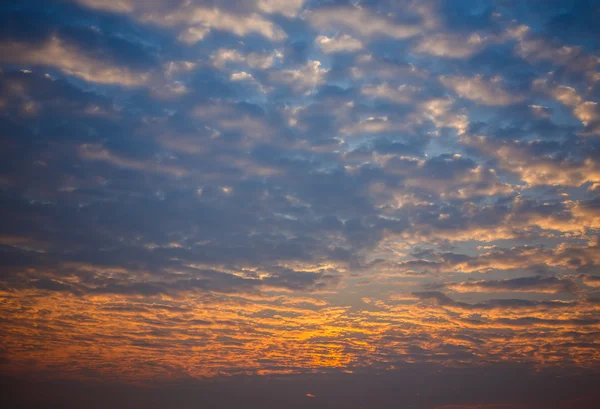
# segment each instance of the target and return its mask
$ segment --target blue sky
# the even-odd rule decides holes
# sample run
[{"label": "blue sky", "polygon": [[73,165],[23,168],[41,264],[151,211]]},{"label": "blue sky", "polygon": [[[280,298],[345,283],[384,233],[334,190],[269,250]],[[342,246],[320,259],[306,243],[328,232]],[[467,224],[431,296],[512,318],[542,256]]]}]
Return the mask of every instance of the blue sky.
[{"label": "blue sky", "polygon": [[[533,372],[596,376],[599,362],[600,212],[600,7],[596,1],[458,1],[154,0],[5,1],[0,7],[0,261],[0,359],[10,379],[57,377],[65,382],[114,381],[120,385],[185,382],[249,377],[269,389],[267,379],[296,379],[303,389],[315,388],[309,375],[331,377],[336,385],[376,372],[392,385],[413,364],[427,372],[464,370],[468,378],[482,366],[508,380],[506,365],[525,371],[523,384],[545,384]],[[485,409],[543,407],[534,395],[474,397],[465,385],[459,396],[416,401],[412,407]],[[567,385],[561,395],[542,405],[594,404],[595,398]],[[296,404],[330,407],[322,394],[299,389],[289,397]]]}]

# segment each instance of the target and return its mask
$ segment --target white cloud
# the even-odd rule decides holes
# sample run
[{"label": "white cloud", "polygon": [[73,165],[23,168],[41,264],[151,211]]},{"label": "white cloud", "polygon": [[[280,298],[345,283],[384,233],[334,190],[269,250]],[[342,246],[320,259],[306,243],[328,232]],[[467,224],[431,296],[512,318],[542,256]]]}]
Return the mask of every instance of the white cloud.
[{"label": "white cloud", "polygon": [[65,73],[82,79],[86,81],[105,84],[116,84],[129,87],[139,86],[148,83],[151,76],[149,72],[136,72],[125,66],[112,65],[104,59],[95,58],[86,54],[81,50],[74,46],[66,43],[54,35],[45,43],[38,45],[33,45],[18,42],[0,43],[0,61],[8,61],[21,64],[44,65],[55,67]]},{"label": "white cloud", "polygon": [[544,78],[534,80],[533,85],[534,89],[550,96],[559,102],[571,108],[574,116],[581,121],[585,128],[583,135],[600,135],[600,104],[594,101],[585,101],[575,88],[568,86],[557,84],[548,78]]},{"label": "white cloud", "polygon": [[160,25],[171,26],[176,26],[180,24],[185,24],[191,26],[186,30],[196,30],[200,34],[196,37],[201,40],[205,35],[204,30],[216,30],[227,31],[240,36],[244,36],[254,33],[275,41],[284,40],[287,36],[282,29],[264,17],[256,13],[244,14],[234,14],[215,8],[184,6],[165,15],[149,14],[142,16],[142,20],[153,22]]},{"label": "white cloud", "polygon": [[370,117],[345,126],[340,129],[340,132],[345,135],[373,134],[377,134],[394,131],[411,131],[413,124],[405,121],[390,120],[387,116],[380,116],[376,117]]},{"label": "white cloud", "polygon": [[531,110],[534,116],[538,118],[549,118],[551,117],[551,113],[550,109],[544,106],[534,105],[530,105],[529,107]]},{"label": "white cloud", "polygon": [[362,88],[361,92],[363,95],[385,99],[395,103],[408,104],[413,100],[414,94],[418,91],[417,87],[404,84],[394,88],[387,83],[383,83],[379,85],[367,85]]},{"label": "white cloud", "polygon": [[271,72],[269,77],[272,81],[289,85],[296,91],[309,91],[324,82],[325,78],[324,78],[328,70],[321,67],[321,63],[319,61],[309,60],[305,65],[297,69],[287,69]]},{"label": "white cloud", "polygon": [[133,11],[136,5],[136,0],[114,0],[110,1],[104,0],[76,0],[76,2],[83,5],[88,7],[112,12],[127,13]]},{"label": "white cloud", "polygon": [[521,95],[509,92],[505,87],[502,78],[498,77],[494,77],[490,79],[486,79],[481,75],[477,75],[473,77],[455,76],[441,76],[440,80],[446,87],[451,89],[461,97],[487,105],[494,106],[501,106],[514,104],[523,101],[524,97]]},{"label": "white cloud", "polygon": [[587,54],[581,46],[558,45],[550,42],[544,39],[533,35],[530,28],[526,26],[520,26],[508,31],[517,41],[515,49],[516,54],[529,61],[550,61],[557,64],[564,65],[569,69],[575,71],[584,71],[592,69],[600,64],[600,57]]},{"label": "white cloud", "polygon": [[228,62],[239,63],[244,63],[251,68],[265,70],[272,67],[275,61],[275,59],[281,57],[281,53],[276,51],[271,53],[265,53],[251,52],[245,55],[236,50],[232,49],[221,48],[212,54],[210,58],[214,66],[222,69]]},{"label": "white cloud", "polygon": [[372,13],[365,9],[360,8],[334,7],[305,12],[304,15],[312,26],[321,30],[327,30],[333,28],[341,27],[349,29],[365,37],[380,36],[386,36],[399,39],[409,38],[420,33],[422,28],[418,25],[397,23],[385,17]]},{"label": "white cloud", "polygon": [[230,32],[239,36],[245,36],[251,34],[257,34],[274,41],[284,40],[287,36],[283,30],[259,12],[267,12],[280,13],[290,16],[294,9],[301,7],[298,0],[288,2],[273,0],[261,0],[252,7],[240,7],[239,10],[226,11],[220,8],[197,4],[190,1],[180,2],[172,2],[165,0],[146,1],[138,0],[120,0],[116,1],[94,0],[74,0],[85,6],[112,12],[132,14],[140,21],[178,29],[180,33],[177,39],[188,44],[193,44],[204,39],[211,30],[217,30]]},{"label": "white cloud", "polygon": [[574,113],[578,119],[580,119],[584,126],[587,126],[595,122],[600,120],[600,106],[598,102],[592,101],[585,101],[577,106],[574,110]]},{"label": "white cloud", "polygon": [[177,38],[180,41],[189,45],[192,45],[202,40],[209,34],[210,30],[208,27],[189,27],[180,33]]},{"label": "white cloud", "polygon": [[424,117],[432,121],[436,128],[454,128],[458,135],[463,135],[467,130],[469,123],[467,116],[463,114],[453,112],[452,108],[454,101],[449,98],[437,98],[420,103],[417,114],[419,118]]},{"label": "white cloud", "polygon": [[363,44],[358,40],[348,35],[337,35],[333,37],[328,37],[323,35],[319,35],[315,40],[315,42],[323,53],[327,54],[345,52],[354,52],[359,50],[363,48]]},{"label": "white cloud", "polygon": [[532,151],[532,144],[507,141],[497,141],[484,136],[470,136],[464,135],[461,139],[462,143],[472,147],[487,155],[496,159],[504,170],[518,174],[521,180],[532,186],[545,185],[579,186],[589,183],[596,183],[600,181],[600,165],[591,159],[580,161],[557,160],[546,155],[541,156]]},{"label": "white cloud", "polygon": [[164,65],[165,71],[165,76],[169,78],[177,74],[191,71],[197,67],[197,63],[189,61],[170,61]]},{"label": "white cloud", "polygon": [[486,36],[474,33],[466,37],[448,33],[440,33],[425,36],[423,40],[415,47],[416,51],[440,57],[455,58],[466,58],[479,51],[487,45],[491,43],[500,41],[499,38],[492,36]]},{"label": "white cloud", "polygon": [[146,160],[146,161],[128,158],[120,156],[97,144],[84,144],[79,147],[79,155],[83,160],[100,161],[105,162],[119,168],[136,170],[139,171],[153,173],[163,173],[178,177],[188,174],[188,171],[176,166],[163,165],[157,161]]},{"label": "white cloud", "polygon": [[240,62],[244,61],[244,56],[240,52],[236,51],[238,50],[221,48],[219,49],[210,56],[210,58],[214,66],[221,68],[228,62]]},{"label": "white cloud", "polygon": [[242,71],[243,72],[238,72],[232,73],[230,77],[232,81],[253,81],[254,77],[250,74]]},{"label": "white cloud", "polygon": [[272,67],[276,59],[282,57],[281,53],[277,51],[270,53],[262,53],[252,52],[247,54],[246,58],[246,62],[249,67],[257,69],[264,70],[268,69]]},{"label": "white cloud", "polygon": [[398,63],[391,61],[376,58],[371,54],[361,54],[355,58],[354,66],[350,67],[350,73],[354,79],[369,77],[378,80],[395,80],[399,78],[409,78],[421,79],[426,78],[429,74],[425,71],[416,67],[412,64],[406,63]]},{"label": "white cloud", "polygon": [[262,11],[266,13],[278,13],[283,15],[287,17],[295,17],[302,8],[306,0],[258,0],[257,7]]}]

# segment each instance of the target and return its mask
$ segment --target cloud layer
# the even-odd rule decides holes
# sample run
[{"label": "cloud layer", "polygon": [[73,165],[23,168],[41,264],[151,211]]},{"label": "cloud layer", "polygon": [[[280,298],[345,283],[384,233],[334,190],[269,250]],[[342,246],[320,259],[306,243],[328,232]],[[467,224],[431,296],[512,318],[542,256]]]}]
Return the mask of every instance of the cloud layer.
[{"label": "cloud layer", "polygon": [[[596,371],[600,357],[600,239],[600,62],[597,24],[587,21],[598,9],[554,0],[544,7],[533,1],[366,1],[362,2],[252,1],[75,0],[42,2],[30,0],[1,5],[0,54],[0,360],[10,375],[59,373],[61,378],[142,381],[238,375],[299,374],[330,371],[393,370],[404,364],[439,365],[446,368],[522,363],[541,370],[571,366]],[[514,407],[489,402],[472,408]],[[301,396],[317,401],[321,395],[305,390]],[[452,402],[428,407],[459,408]],[[576,25],[579,36],[568,33]]]}]

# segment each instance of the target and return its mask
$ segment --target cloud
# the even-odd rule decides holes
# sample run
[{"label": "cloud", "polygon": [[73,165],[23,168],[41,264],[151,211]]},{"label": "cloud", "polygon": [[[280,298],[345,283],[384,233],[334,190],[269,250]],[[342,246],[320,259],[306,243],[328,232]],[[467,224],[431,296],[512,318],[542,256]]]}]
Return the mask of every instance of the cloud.
[{"label": "cloud", "polygon": [[591,135],[595,136],[600,135],[600,105],[594,101],[585,101],[579,94],[575,88],[568,86],[558,84],[550,78],[541,78],[534,80],[533,84],[534,88],[550,96],[561,103],[572,108],[574,116],[581,121],[584,126],[584,130],[582,134],[587,136]]},{"label": "cloud", "polygon": [[454,100],[447,98],[437,98],[425,101],[420,104],[420,114],[432,121],[436,128],[454,128],[459,136],[466,132],[469,122],[467,116],[453,110]]},{"label": "cloud", "polygon": [[326,54],[336,53],[351,52],[355,52],[360,50],[363,48],[363,44],[358,40],[348,35],[337,35],[333,37],[329,37],[321,35],[316,37],[315,42],[318,47]]},{"label": "cloud", "polygon": [[600,287],[600,277],[591,275],[583,275],[582,278],[583,278],[583,282],[586,286],[593,287]]},{"label": "cloud", "polygon": [[324,83],[328,69],[322,68],[320,62],[315,60],[310,60],[305,65],[295,69],[287,69],[272,71],[269,75],[269,79],[273,82],[287,85],[297,92],[309,92],[316,87]]},{"label": "cloud", "polygon": [[373,13],[366,9],[360,8],[338,7],[331,7],[307,11],[302,14],[313,27],[323,31],[333,28],[345,28],[367,38],[375,36],[386,36],[399,39],[409,38],[414,36],[421,32],[420,26],[415,24],[408,24],[397,23],[392,20],[380,15]]},{"label": "cloud", "polygon": [[262,0],[257,3],[258,10],[243,8],[231,11],[215,7],[209,3],[199,2],[185,2],[178,4],[160,1],[148,3],[137,0],[125,0],[109,4],[103,1],[91,0],[76,0],[80,3],[88,7],[96,8],[113,12],[132,14],[141,22],[156,24],[160,26],[175,28],[182,25],[186,28],[179,29],[180,33],[177,39],[188,44],[193,44],[204,39],[213,30],[229,32],[242,37],[251,34],[257,34],[274,41],[280,41],[287,38],[287,34],[278,26],[256,11],[264,11],[270,13],[279,13],[290,16],[301,7],[302,2],[282,2],[274,0]]},{"label": "cloud", "polygon": [[429,54],[435,56],[449,58],[467,58],[480,51],[489,44],[491,44],[503,41],[496,36],[488,36],[477,33],[472,33],[466,38],[455,34],[445,33],[439,34],[427,34],[418,44],[415,48],[417,52]]},{"label": "cloud", "polygon": [[561,149],[566,146],[558,143],[539,141],[526,142],[500,141],[484,136],[463,136],[462,142],[496,159],[504,170],[517,174],[521,180],[532,185],[553,185],[580,186],[590,182],[594,183],[600,179],[600,171],[598,163],[592,158],[583,156],[565,157],[561,153]]},{"label": "cloud", "polygon": [[[546,269],[550,267],[561,270],[565,274],[571,274],[581,271],[593,270],[600,260],[594,253],[599,245],[593,241],[587,245],[579,246],[574,245],[570,246],[561,245],[553,249],[525,246],[509,248],[496,248],[475,256],[447,252],[443,253],[434,253],[425,258],[411,259],[397,263],[392,267],[399,273],[445,273],[449,272],[476,273],[490,273],[496,270],[525,270],[534,271],[541,268]],[[562,288],[567,285],[571,291],[574,287],[570,285],[571,279],[563,279],[534,277],[509,279],[489,283],[476,281],[463,284],[453,284],[455,290],[460,292],[462,288],[475,290],[489,287],[491,293],[494,288],[508,289],[513,287],[515,292],[520,285],[527,290],[528,285],[535,286],[539,283],[539,292],[547,292],[545,287]]]},{"label": "cloud", "polygon": [[442,155],[418,161],[413,160],[403,161],[394,156],[385,161],[384,167],[389,173],[402,175],[404,187],[421,189],[438,194],[444,198],[466,198],[480,195],[489,197],[496,195],[508,194],[513,192],[513,188],[507,184],[502,183],[493,169],[487,169],[456,153],[455,155]]},{"label": "cloud", "polygon": [[[460,311],[493,311],[497,310],[518,311],[522,311],[529,314],[536,311],[541,310],[566,309],[578,306],[576,302],[551,301],[534,301],[522,299],[492,299],[481,303],[471,304],[456,301],[441,292],[430,291],[428,292],[414,292],[413,294],[421,300],[433,300],[436,304],[451,310]],[[522,317],[517,319],[503,318],[498,321],[501,323],[514,324],[518,325],[520,324],[527,325],[526,322],[538,322],[541,324],[548,323],[546,324],[560,323],[560,320],[546,320],[535,317]],[[593,325],[599,323],[600,321],[592,320],[589,322],[583,320],[578,323],[585,325]]]},{"label": "cloud", "polygon": [[131,12],[136,6],[136,0],[120,0],[113,2],[107,2],[103,0],[77,0],[75,1],[88,7],[90,7],[109,11],[118,12]]},{"label": "cloud", "polygon": [[415,87],[404,84],[397,87],[393,87],[386,83],[383,83],[379,85],[370,85],[364,86],[361,90],[361,94],[371,97],[386,99],[392,102],[404,104],[410,103],[413,99],[413,95],[419,90]]},{"label": "cloud", "polygon": [[279,54],[275,52],[270,54],[253,52],[244,55],[237,50],[221,48],[219,49],[211,55],[211,59],[214,65],[219,68],[223,68],[228,63],[245,63],[249,68],[264,70],[271,68]]},{"label": "cloud", "polygon": [[551,116],[551,111],[548,107],[537,105],[531,105],[529,106],[535,117],[540,118],[550,118]]},{"label": "cloud", "polygon": [[462,97],[482,104],[494,106],[499,106],[515,104],[524,100],[523,96],[511,91],[507,90],[503,83],[502,78],[498,77],[487,79],[480,75],[473,77],[449,76],[441,76],[440,80],[444,86],[451,89]]},{"label": "cloud", "polygon": [[306,0],[258,0],[257,4],[259,9],[267,13],[279,13],[285,16],[290,17],[295,17],[302,8]]},{"label": "cloud", "polygon": [[542,37],[534,35],[530,27],[521,25],[509,31],[518,41],[515,50],[516,54],[523,58],[532,61],[550,61],[554,63],[567,66],[569,70],[579,71],[583,71],[592,69],[600,64],[600,57],[590,55],[585,52],[583,47],[577,46],[556,44]]},{"label": "cloud", "polygon": [[236,72],[231,75],[231,80],[234,81],[250,81],[254,80],[254,77],[250,74],[246,72]]},{"label": "cloud", "polygon": [[571,292],[576,288],[574,283],[570,280],[551,277],[546,278],[538,276],[511,279],[484,281],[468,281],[456,284],[450,286],[451,289],[460,292],[482,292],[486,293],[507,292],[526,292],[552,293]]},{"label": "cloud", "polygon": [[2,55],[2,61],[30,65],[44,65],[58,68],[65,74],[74,76],[90,82],[105,84],[115,84],[128,87],[140,86],[149,82],[151,77],[151,72],[136,72],[126,66],[112,65],[105,60],[92,55],[88,55],[85,51],[73,44],[69,44],[55,36],[40,45],[17,42],[0,42],[0,51]]},{"label": "cloud", "polygon": [[175,176],[182,176],[186,174],[187,170],[173,166],[163,165],[159,163],[147,161],[143,161],[121,157],[112,153],[108,150],[98,145],[83,144],[80,148],[79,152],[81,157],[86,160],[99,161],[103,161],[115,166],[122,168],[130,169],[153,172],[166,173]]},{"label": "cloud", "polygon": [[428,74],[426,70],[420,69],[414,65],[406,62],[380,58],[371,54],[360,54],[354,59],[353,64],[349,70],[351,76],[356,79],[371,78],[378,81],[387,80],[396,80],[399,78],[406,78],[417,79],[426,77]]},{"label": "cloud", "polygon": [[163,16],[158,16],[152,15],[146,16],[142,16],[143,21],[148,21],[156,24],[168,26],[173,26],[177,24],[184,24],[189,26],[179,38],[183,41],[192,44],[203,39],[207,30],[217,30],[228,31],[234,34],[242,37],[252,33],[256,33],[264,37],[274,41],[281,41],[288,37],[282,29],[260,15],[253,13],[246,15],[238,15],[221,10],[217,8],[189,7],[183,6]]}]

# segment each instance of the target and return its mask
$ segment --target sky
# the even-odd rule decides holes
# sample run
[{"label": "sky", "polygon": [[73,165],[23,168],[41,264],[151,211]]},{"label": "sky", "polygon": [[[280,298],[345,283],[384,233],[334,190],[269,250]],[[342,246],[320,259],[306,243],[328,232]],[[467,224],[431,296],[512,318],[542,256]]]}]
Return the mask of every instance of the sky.
[{"label": "sky", "polygon": [[20,0],[0,3],[0,376],[4,396],[24,408],[247,408],[592,409],[600,404],[600,304],[600,2],[593,0],[220,0]]}]

